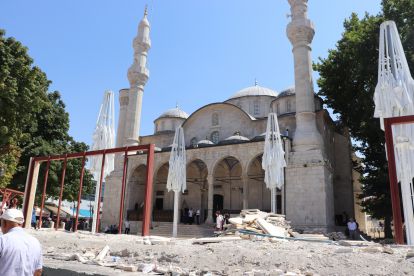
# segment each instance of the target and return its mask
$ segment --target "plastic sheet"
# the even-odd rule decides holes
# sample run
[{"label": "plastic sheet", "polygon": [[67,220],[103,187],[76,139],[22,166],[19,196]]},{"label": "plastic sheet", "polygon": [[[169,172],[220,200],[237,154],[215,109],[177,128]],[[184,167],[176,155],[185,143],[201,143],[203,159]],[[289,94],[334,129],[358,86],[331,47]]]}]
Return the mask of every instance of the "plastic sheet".
[{"label": "plastic sheet", "polygon": [[[383,118],[387,118],[411,115],[414,115],[414,106],[413,102],[414,94],[414,83],[407,62],[397,29],[396,24],[392,21],[387,21],[381,24],[380,29],[379,61],[378,70],[378,82],[374,94],[375,110],[374,117],[380,118],[381,122],[381,128],[384,130]],[[414,170],[414,124],[393,125],[393,135],[397,176],[398,181],[401,182],[401,190],[407,239],[409,246],[414,244],[413,184]]]}]

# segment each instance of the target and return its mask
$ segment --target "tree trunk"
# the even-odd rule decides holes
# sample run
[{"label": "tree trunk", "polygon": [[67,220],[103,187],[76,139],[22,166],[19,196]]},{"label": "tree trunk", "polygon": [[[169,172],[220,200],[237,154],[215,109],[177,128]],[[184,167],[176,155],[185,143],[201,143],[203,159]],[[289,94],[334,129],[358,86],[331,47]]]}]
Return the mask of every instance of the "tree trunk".
[{"label": "tree trunk", "polygon": [[385,216],[384,223],[384,232],[385,238],[389,238],[391,239],[393,238],[391,226],[391,217],[389,216]]}]

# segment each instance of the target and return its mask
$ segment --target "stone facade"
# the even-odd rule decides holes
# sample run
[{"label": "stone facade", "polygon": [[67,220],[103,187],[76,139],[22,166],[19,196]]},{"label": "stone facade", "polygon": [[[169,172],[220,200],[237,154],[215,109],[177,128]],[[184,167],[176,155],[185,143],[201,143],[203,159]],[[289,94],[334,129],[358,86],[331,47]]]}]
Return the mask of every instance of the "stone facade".
[{"label": "stone facade", "polygon": [[[154,121],[154,134],[137,138],[139,126],[142,98],[137,98],[136,90],[142,96],[143,88],[148,76],[145,67],[147,52],[149,48],[149,25],[146,15],[140,25],[137,37],[134,41],[135,56],[133,70],[138,77],[130,77],[131,88],[119,91],[120,111],[116,146],[130,145],[132,140],[144,144],[154,143],[157,148],[154,161],[153,182],[154,187],[153,200],[154,220],[156,212],[173,213],[173,193],[166,190],[169,156],[175,128],[183,125],[187,150],[187,191],[180,195],[179,207],[200,209],[202,221],[212,222],[214,210],[224,209],[234,213],[246,208],[256,208],[270,211],[270,192],[263,181],[264,175],[261,165],[268,112],[277,112],[280,129],[282,133],[287,164],[284,188],[277,195],[278,211],[284,213],[294,226],[303,230],[333,231],[335,215],[345,212],[352,215],[354,206],[353,197],[351,155],[350,139],[346,131],[338,132],[327,111],[322,108],[322,101],[313,92],[311,74],[310,44],[314,33],[313,24],[306,18],[307,0],[288,0],[292,8],[292,22],[288,24],[287,33],[292,44],[295,67],[295,86],[278,93],[274,90],[256,85],[240,90],[224,102],[208,104],[188,115],[177,107],[166,111]],[[144,200],[146,165],[146,155],[138,153],[129,157],[125,206],[125,214],[140,207]],[[114,172],[106,180],[102,221],[104,225],[118,222],[123,159],[118,155]]]}]

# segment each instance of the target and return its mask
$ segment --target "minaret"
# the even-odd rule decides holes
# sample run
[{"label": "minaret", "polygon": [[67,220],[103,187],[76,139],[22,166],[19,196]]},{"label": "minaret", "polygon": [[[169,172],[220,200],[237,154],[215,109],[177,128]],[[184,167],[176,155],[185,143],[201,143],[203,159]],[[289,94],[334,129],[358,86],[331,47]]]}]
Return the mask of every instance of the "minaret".
[{"label": "minaret", "polygon": [[288,0],[291,7],[292,20],[287,27],[287,35],[293,47],[296,101],[296,127],[293,138],[293,148],[289,155],[289,163],[286,169],[285,202],[286,206],[285,213],[286,217],[294,227],[306,230],[328,232],[332,231],[334,224],[334,197],[332,177],[333,169],[325,157],[322,137],[317,128],[314,101],[315,96],[312,82],[311,49],[310,45],[315,33],[313,24],[307,17],[307,0]]},{"label": "minaret", "polygon": [[141,115],[142,105],[142,99],[145,85],[149,77],[149,71],[146,67],[148,50],[149,50],[151,46],[150,37],[149,39],[150,25],[147,16],[147,8],[145,8],[144,16],[138,27],[138,33],[133,41],[134,55],[134,61],[128,71],[128,78],[130,85],[128,96],[128,101],[126,111],[126,117],[124,131],[124,144],[129,145],[137,145],[139,142],[139,135]]},{"label": "minaret", "polygon": [[307,4],[308,0],[288,0],[291,7],[291,14],[292,20],[287,27],[287,35],[293,47],[295,80],[296,106],[296,129],[293,140],[293,151],[306,151],[316,149],[321,149],[322,142],[322,138],[316,127],[315,112],[314,95],[312,79],[311,50],[310,45],[313,39],[315,32],[313,23],[307,17]]}]

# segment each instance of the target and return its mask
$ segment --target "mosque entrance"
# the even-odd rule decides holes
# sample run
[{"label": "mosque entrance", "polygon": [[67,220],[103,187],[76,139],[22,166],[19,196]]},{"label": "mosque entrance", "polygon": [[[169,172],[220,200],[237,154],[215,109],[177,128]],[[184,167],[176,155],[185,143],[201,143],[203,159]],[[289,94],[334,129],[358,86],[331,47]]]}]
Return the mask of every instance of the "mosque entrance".
[{"label": "mosque entrance", "polygon": [[223,195],[215,194],[214,193],[213,202],[213,214],[215,214],[217,210],[218,211],[222,211],[223,209],[223,205],[224,199]]}]

